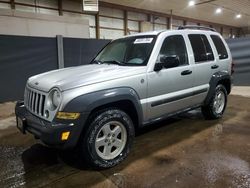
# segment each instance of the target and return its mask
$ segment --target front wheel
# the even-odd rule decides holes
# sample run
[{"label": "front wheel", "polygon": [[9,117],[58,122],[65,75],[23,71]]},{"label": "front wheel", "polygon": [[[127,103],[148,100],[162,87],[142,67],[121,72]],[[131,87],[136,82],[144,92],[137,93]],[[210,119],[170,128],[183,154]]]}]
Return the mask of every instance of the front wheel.
[{"label": "front wheel", "polygon": [[115,108],[111,108],[97,112],[91,118],[89,127],[82,139],[80,145],[80,149],[81,155],[87,163],[91,166],[98,168],[108,168],[112,167],[116,165],[126,158],[130,150],[133,141],[134,135],[134,127],[131,119],[125,112]]},{"label": "front wheel", "polygon": [[221,118],[225,110],[227,103],[227,92],[224,86],[220,84],[216,88],[214,94],[209,103],[201,108],[203,114],[206,119],[216,119]]}]

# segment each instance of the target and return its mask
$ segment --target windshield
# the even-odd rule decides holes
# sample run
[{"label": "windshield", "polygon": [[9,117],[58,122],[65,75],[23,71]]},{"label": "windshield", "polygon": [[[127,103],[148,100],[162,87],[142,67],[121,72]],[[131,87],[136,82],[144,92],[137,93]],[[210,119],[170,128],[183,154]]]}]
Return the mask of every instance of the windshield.
[{"label": "windshield", "polygon": [[101,63],[115,64],[129,66],[140,66],[147,65],[147,63],[154,45],[156,37],[157,36],[143,36],[129,37],[115,40],[108,44],[97,56],[92,62],[92,63],[96,63],[103,64]]}]

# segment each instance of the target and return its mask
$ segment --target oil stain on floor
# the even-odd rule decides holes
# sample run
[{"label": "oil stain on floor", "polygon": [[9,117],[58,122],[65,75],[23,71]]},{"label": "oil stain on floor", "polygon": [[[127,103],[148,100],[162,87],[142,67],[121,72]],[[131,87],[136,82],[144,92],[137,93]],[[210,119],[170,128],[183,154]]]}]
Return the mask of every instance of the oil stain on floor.
[{"label": "oil stain on floor", "polygon": [[204,120],[199,110],[193,111],[151,126],[141,129],[137,134],[133,148],[128,158],[118,166],[107,170],[97,171],[87,168],[85,164],[80,163],[77,155],[71,151],[60,151],[46,147],[34,140],[31,135],[21,135],[15,127],[14,117],[0,118],[0,122],[6,125],[4,129],[0,129],[0,187],[93,187],[105,187],[109,188],[116,187],[157,187],[200,188],[209,187],[222,188],[226,187],[237,188],[250,188],[250,98],[246,98],[238,96],[230,96],[227,109],[224,116],[221,120],[214,120],[212,121]]}]

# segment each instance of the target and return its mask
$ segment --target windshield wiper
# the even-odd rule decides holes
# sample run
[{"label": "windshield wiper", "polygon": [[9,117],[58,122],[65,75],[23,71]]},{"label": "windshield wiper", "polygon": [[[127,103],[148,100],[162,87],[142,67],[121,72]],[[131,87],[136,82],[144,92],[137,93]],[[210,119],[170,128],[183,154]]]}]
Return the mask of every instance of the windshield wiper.
[{"label": "windshield wiper", "polygon": [[115,60],[111,60],[107,61],[102,62],[104,63],[111,64],[115,64],[123,66],[126,65],[124,62],[122,62]]}]

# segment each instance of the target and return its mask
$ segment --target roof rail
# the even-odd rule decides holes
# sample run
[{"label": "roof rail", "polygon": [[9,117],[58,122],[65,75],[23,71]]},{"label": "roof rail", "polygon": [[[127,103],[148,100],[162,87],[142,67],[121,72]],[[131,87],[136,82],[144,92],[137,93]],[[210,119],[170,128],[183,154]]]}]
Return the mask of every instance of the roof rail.
[{"label": "roof rail", "polygon": [[179,30],[190,29],[205,30],[215,31],[216,33],[216,30],[214,28],[202,26],[194,25],[187,25],[183,26],[179,26],[178,29]]}]

